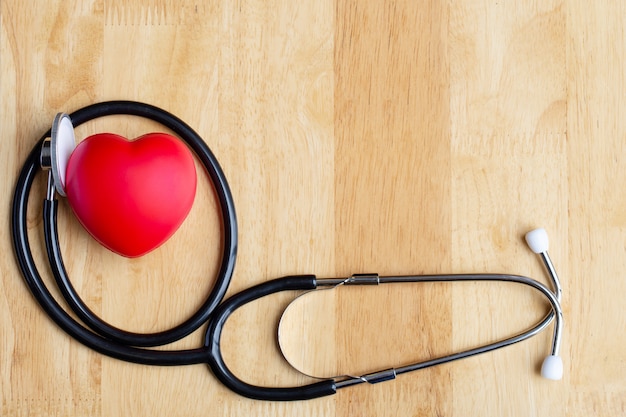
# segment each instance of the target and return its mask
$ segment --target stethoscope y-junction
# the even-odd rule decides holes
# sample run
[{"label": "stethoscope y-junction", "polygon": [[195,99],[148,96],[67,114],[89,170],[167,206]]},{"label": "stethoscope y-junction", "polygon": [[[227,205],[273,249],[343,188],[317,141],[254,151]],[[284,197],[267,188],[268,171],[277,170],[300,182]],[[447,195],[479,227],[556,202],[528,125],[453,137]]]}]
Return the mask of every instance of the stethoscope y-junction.
[{"label": "stethoscope y-junction", "polygon": [[[184,365],[206,363],[221,382],[238,394],[254,399],[284,401],[309,399],[333,394],[339,389],[362,383],[376,383],[393,379],[398,375],[491,351],[525,340],[540,332],[554,321],[554,328],[551,349],[542,366],[542,376],[551,379],[561,379],[564,368],[559,353],[562,328],[561,289],[557,275],[547,252],[548,242],[545,230],[537,229],[528,233],[526,239],[532,251],[540,255],[550,280],[551,289],[538,281],[524,276],[501,274],[461,274],[447,275],[379,276],[375,274],[359,274],[344,278],[317,278],[313,275],[284,277],[259,284],[222,301],[233,273],[237,248],[237,225],[233,200],[226,178],[216,158],[199,135],[183,121],[162,109],[138,102],[115,101],[95,104],[81,109],[69,115],[58,115],[52,129],[43,135],[34,147],[21,170],[15,191],[12,210],[12,236],[19,267],[30,290],[42,308],[59,327],[82,344],[103,354],[125,361],[150,365]],[[108,115],[130,115],[151,119],[168,128],[187,145],[204,167],[215,189],[222,220],[223,240],[220,267],[212,290],[198,310],[182,323],[168,330],[155,333],[132,333],[108,324],[89,309],[72,285],[64,265],[58,238],[57,219],[58,203],[56,197],[65,193],[67,160],[74,147],[73,127]],[[325,379],[301,387],[261,387],[246,383],[232,373],[222,357],[220,341],[223,327],[232,312],[243,305],[270,294],[290,290],[308,291],[339,286],[437,282],[493,281],[521,284],[538,291],[550,305],[549,311],[543,319],[528,330],[494,343],[422,362],[357,376],[341,376]],[[69,314],[52,295],[43,281],[31,252],[27,227],[27,212],[32,185],[42,167],[49,169],[47,194],[43,206],[43,224],[46,250],[50,268],[63,297],[78,319]],[[203,346],[195,349],[165,351],[150,348],[174,342],[190,334],[204,324],[208,324]]]}]

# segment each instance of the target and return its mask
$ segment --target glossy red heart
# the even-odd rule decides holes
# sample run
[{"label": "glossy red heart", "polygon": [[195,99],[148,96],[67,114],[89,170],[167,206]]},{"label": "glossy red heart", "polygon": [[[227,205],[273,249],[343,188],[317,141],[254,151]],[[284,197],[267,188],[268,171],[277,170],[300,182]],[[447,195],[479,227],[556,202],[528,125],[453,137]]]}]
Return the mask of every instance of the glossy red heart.
[{"label": "glossy red heart", "polygon": [[66,172],[66,194],[73,211],[87,231],[104,246],[121,255],[128,257],[137,257],[147,253],[161,245],[178,229],[191,209],[195,195],[197,178],[192,154],[185,144],[173,136],[162,133],[151,133],[130,141],[119,135],[104,133],[90,136],[78,145],[69,159]]}]

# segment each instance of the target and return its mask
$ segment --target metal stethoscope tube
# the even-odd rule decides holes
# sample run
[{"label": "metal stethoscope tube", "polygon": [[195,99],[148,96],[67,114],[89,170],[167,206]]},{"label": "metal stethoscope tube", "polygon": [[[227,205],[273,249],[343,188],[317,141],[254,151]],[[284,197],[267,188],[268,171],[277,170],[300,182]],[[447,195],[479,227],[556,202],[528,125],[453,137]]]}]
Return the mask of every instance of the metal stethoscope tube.
[{"label": "metal stethoscope tube", "polygon": [[[337,383],[337,389],[365,382],[371,383],[394,378],[398,375],[446,363],[477,355],[498,349],[523,341],[535,335],[543,330],[555,319],[555,323],[550,355],[559,356],[562,330],[562,312],[560,302],[561,289],[558,278],[553,268],[548,270],[554,288],[554,292],[539,282],[530,278],[522,276],[501,274],[462,274],[403,276],[396,276],[380,277],[371,275],[372,284],[410,283],[421,283],[432,282],[436,283],[478,281],[495,281],[522,284],[530,287],[538,291],[547,298],[551,305],[551,310],[541,321],[531,328],[517,335],[489,344],[468,350],[421,362],[357,377],[349,377]],[[352,277],[340,282],[336,279],[319,279],[318,286],[352,285],[366,282],[353,282]],[[550,263],[548,254],[544,252],[541,257],[547,259]],[[360,275],[359,280],[364,279]]]}]

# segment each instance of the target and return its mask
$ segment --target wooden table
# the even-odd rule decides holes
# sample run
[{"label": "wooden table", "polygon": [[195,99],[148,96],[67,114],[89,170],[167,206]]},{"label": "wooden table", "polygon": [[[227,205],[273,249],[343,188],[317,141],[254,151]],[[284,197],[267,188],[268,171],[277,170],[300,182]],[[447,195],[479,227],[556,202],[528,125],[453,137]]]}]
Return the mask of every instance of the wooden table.
[{"label": "wooden table", "polygon": [[[623,295],[626,290],[626,171],[622,165],[626,150],[626,47],[624,2],[552,1],[286,1],[7,1],[1,1],[1,132],[2,242],[0,302],[1,415],[324,416],[609,416],[626,414],[626,324]],[[158,105],[180,116],[203,136],[223,166],[234,195],[239,223],[239,259],[228,295],[275,277],[308,272],[325,278],[367,272],[398,274],[490,271],[529,275],[547,283],[540,261],[525,247],[522,235],[533,227],[544,226],[551,236],[551,254],[564,286],[565,329],[562,353],[566,371],[562,382],[543,381],[537,371],[549,348],[551,330],[508,349],[399,377],[392,382],[348,388],[331,397],[305,402],[277,403],[248,400],[229,392],[203,365],[165,368],[130,364],[102,356],[73,341],[41,311],[22,280],[11,249],[10,201],[19,169],[39,136],[48,129],[56,113],[111,99],[138,100]],[[305,340],[292,361],[312,372],[358,373],[441,355],[517,333],[545,315],[546,303],[531,291],[511,285],[475,284],[344,288],[319,294],[306,313],[314,324],[295,335]],[[62,199],[60,216],[61,246],[74,284],[91,308],[111,323],[132,331],[159,331],[181,322],[195,310],[212,288],[222,233],[211,186],[201,174],[194,208],[178,232],[164,246],[140,259],[125,259],[99,246],[86,234]],[[246,381],[277,386],[310,382],[287,365],[277,349],[276,326],[282,310],[297,293],[289,292],[247,306],[229,320],[222,342],[227,362]],[[111,117],[77,128],[78,137],[109,130],[132,138],[161,127],[134,117]],[[41,174],[33,192],[30,238],[44,271],[40,213],[46,179]],[[201,346],[204,328],[169,347],[190,348]]]}]

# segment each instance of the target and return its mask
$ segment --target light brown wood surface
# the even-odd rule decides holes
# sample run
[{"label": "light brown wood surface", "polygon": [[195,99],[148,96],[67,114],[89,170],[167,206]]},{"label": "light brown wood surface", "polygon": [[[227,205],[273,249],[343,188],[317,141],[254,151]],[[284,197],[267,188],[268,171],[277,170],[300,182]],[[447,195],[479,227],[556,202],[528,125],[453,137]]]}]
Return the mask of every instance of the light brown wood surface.
[{"label": "light brown wood surface", "polygon": [[[1,0],[0,155],[2,204],[0,306],[0,415],[145,416],[607,416],[626,415],[626,324],[623,295],[626,291],[626,176],[623,161],[626,151],[626,2],[617,1],[366,1],[344,0],[298,1],[73,1]],[[70,339],[43,313],[24,284],[11,249],[10,201],[19,169],[38,138],[48,129],[55,114],[109,99],[140,100],[169,109],[196,129],[216,154],[230,182],[237,209],[240,237],[237,266],[228,295],[275,277],[306,272],[327,278],[374,271],[383,274],[501,272],[529,275],[547,283],[540,261],[525,246],[522,235],[531,228],[544,226],[550,234],[552,257],[564,285],[563,381],[543,381],[537,371],[549,348],[551,329],[530,340],[493,353],[402,376],[391,382],[346,388],[334,396],[306,402],[276,403],[248,400],[230,392],[202,365],[165,368],[128,364],[98,354]],[[509,285],[464,284],[343,289],[321,293],[286,313],[291,321],[313,322],[310,328],[294,327],[284,339],[294,363],[310,373],[358,373],[441,355],[516,333],[545,315],[546,303],[530,291]],[[91,308],[111,323],[135,331],[159,331],[182,321],[196,309],[212,287],[222,235],[210,185],[202,175],[192,213],[167,244],[143,258],[128,260],[103,249],[88,236],[62,200],[60,217],[61,243],[72,281]],[[246,306],[227,322],[223,343],[225,358],[234,371],[249,382],[282,386],[310,382],[289,367],[277,349],[277,326],[282,310],[297,293],[289,292]],[[78,137],[109,130],[132,138],[160,127],[133,117],[112,117],[78,128]],[[44,269],[40,213],[45,181],[42,174],[33,191],[30,235],[39,264]],[[200,347],[203,333],[198,331],[170,348]],[[296,349],[294,335],[307,342]]]}]

